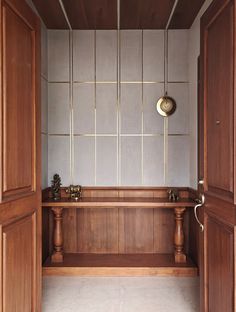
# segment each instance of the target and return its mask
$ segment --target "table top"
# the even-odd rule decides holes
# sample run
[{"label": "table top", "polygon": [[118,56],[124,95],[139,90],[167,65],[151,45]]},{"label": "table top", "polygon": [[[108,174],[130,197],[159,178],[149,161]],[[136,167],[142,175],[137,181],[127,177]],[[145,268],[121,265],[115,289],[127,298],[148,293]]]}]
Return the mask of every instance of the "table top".
[{"label": "table top", "polygon": [[87,197],[76,200],[72,200],[69,198],[62,198],[56,201],[50,198],[46,199],[42,202],[42,207],[48,207],[79,208],[120,208],[124,207],[125,208],[171,208],[182,207],[191,208],[195,206],[196,204],[194,200],[186,198],[184,199],[180,199],[176,202],[171,202],[166,198],[149,198],[141,197],[143,198],[131,197],[124,198],[108,197]]}]

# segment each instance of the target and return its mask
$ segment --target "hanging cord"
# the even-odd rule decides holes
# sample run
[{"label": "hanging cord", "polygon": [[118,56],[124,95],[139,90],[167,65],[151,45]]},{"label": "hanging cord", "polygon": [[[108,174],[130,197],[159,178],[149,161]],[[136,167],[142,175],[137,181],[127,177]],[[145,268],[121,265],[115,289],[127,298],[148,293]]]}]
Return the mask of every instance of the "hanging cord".
[{"label": "hanging cord", "polygon": [[[168,97],[168,32],[169,26],[176,8],[179,0],[175,0],[174,4],[172,9],[167,23],[165,28],[164,35],[164,95]],[[168,122],[168,118],[164,118],[164,185],[168,185],[168,127],[169,129]]]},{"label": "hanging cord", "polygon": [[164,37],[164,48],[165,52],[164,61],[164,93],[166,97],[168,93],[168,57],[168,32],[171,21],[177,6],[179,0],[175,0],[174,4],[171,11],[170,15],[165,28]]}]

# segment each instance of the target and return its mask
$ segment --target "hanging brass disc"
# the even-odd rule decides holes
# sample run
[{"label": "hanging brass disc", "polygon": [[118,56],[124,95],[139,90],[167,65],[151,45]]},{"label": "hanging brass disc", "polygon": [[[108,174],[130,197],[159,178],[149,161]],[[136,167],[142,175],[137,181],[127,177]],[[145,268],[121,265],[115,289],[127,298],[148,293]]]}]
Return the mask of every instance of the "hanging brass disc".
[{"label": "hanging brass disc", "polygon": [[156,106],[157,112],[162,116],[167,117],[171,115],[175,112],[176,108],[176,103],[174,99],[168,96],[164,96],[159,99]]}]

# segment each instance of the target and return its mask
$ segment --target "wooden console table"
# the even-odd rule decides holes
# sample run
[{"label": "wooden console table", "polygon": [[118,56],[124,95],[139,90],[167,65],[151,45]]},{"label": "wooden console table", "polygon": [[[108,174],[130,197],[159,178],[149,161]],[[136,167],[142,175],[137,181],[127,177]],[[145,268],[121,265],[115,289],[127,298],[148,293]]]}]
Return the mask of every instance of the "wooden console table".
[{"label": "wooden console table", "polygon": [[106,198],[82,198],[77,201],[73,201],[66,198],[56,201],[49,199],[45,200],[42,205],[44,207],[51,208],[54,216],[54,226],[53,239],[54,251],[51,260],[54,263],[63,263],[63,231],[62,227],[63,219],[63,209],[74,208],[131,208],[145,208],[149,209],[152,208],[159,209],[157,208],[173,209],[175,220],[175,232],[173,244],[175,252],[174,253],[176,263],[186,263],[186,255],[184,251],[184,233],[183,226],[184,214],[187,208],[192,208],[195,204],[194,200],[186,199],[182,199],[177,202],[170,202],[166,199],[160,198],[114,198],[110,197]]}]

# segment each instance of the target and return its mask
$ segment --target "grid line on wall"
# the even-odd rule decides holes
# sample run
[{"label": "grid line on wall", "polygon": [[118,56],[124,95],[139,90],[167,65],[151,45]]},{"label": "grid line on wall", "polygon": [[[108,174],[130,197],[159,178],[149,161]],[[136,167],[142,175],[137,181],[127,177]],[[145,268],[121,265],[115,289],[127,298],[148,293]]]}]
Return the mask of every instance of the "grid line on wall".
[{"label": "grid line on wall", "polygon": [[[145,133],[141,134],[137,134],[131,133],[133,134],[120,134],[120,137],[141,137],[142,135],[145,137],[157,137],[164,136],[164,133],[151,134]],[[170,133],[166,134],[170,137],[175,136],[183,137],[185,136],[189,136],[189,134],[187,133]],[[74,133],[73,136],[76,137],[95,137],[95,135],[95,134],[78,134]],[[117,137],[117,134],[106,134],[98,133],[100,134],[96,134],[96,136],[99,137]],[[61,133],[48,133],[49,136],[70,136],[70,134],[68,133],[63,134]],[[40,134],[48,134],[43,132]]]},{"label": "grid line on wall", "polygon": [[118,161],[117,165],[118,169],[118,184],[120,187],[121,183],[121,165],[122,167],[121,160],[121,115],[121,102],[120,104],[121,98],[121,84],[120,80],[121,76],[121,34],[120,27],[118,27],[117,34],[117,65],[118,63],[117,70],[117,82],[118,102],[118,109],[117,113],[118,117],[118,134],[117,132],[118,138],[118,149],[117,153]]},{"label": "grid line on wall", "polygon": [[70,181],[72,185],[74,182],[74,134],[74,117],[73,92],[73,32],[71,29],[69,32],[69,55],[70,61],[69,59],[70,67],[69,71],[70,79]]},{"label": "grid line on wall", "polygon": [[142,78],[141,93],[141,106],[142,104],[141,113],[141,132],[142,134],[141,139],[141,184],[144,185],[144,135],[143,137],[144,131],[144,86],[143,82],[144,74],[144,66],[143,62],[144,58],[144,40],[143,35],[144,37],[143,30],[142,29],[141,36],[142,36],[141,41],[142,48],[141,49],[141,56],[142,60],[141,71]]},{"label": "grid line on wall", "polygon": [[[116,169],[116,177],[117,185],[120,185],[120,176],[119,167],[120,169],[119,162],[119,158],[120,160],[119,153],[119,149],[120,139],[119,135],[120,129],[119,131],[120,123],[119,125],[120,119],[119,113],[120,97],[119,82],[120,78],[120,74],[119,67],[120,57],[119,53],[120,45],[119,34],[120,36],[119,22],[119,18],[120,18],[119,14],[119,10],[118,8],[117,15],[118,23],[118,27],[116,35],[116,43],[117,45],[116,50],[116,54],[117,64],[116,68],[117,82],[116,80],[117,88],[117,101],[116,105],[117,111],[117,139],[116,146],[117,150]],[[119,5],[119,0],[118,1],[117,5]]]},{"label": "grid line on wall", "polygon": [[96,37],[97,33],[95,29],[94,31],[94,83],[94,97],[95,101],[94,106],[94,128],[95,132],[94,143],[95,152],[94,155],[94,169],[95,173],[94,175],[94,179],[95,187],[97,184],[97,80],[96,67],[97,57],[96,59],[97,47],[96,48],[97,42]]},{"label": "grid line on wall", "polygon": [[[162,81],[144,81],[140,80],[142,81],[120,81],[120,84],[163,84],[166,82]],[[45,78],[42,76],[45,80],[47,80],[49,84],[68,84],[71,82],[69,81],[49,81]],[[95,81],[78,81],[74,80],[73,83],[76,84],[95,84]],[[168,84],[189,84],[189,82],[187,81],[168,81]],[[117,84],[117,81],[96,81],[97,84]]]},{"label": "grid line on wall", "polygon": [[[49,133],[48,136],[63,136],[70,137],[70,167],[71,183],[77,182],[77,177],[75,174],[75,143],[74,139],[77,137],[93,137],[95,146],[94,155],[94,178],[92,177],[91,183],[97,184],[99,180],[97,175],[99,174],[97,160],[100,141],[96,141],[98,137],[110,137],[117,138],[116,143],[116,169],[115,166],[111,169],[116,170],[116,180],[118,185],[124,184],[124,180],[122,176],[123,172],[123,167],[125,163],[124,157],[122,154],[123,144],[127,143],[121,140],[124,137],[140,137],[138,145],[141,146],[141,169],[141,179],[140,184],[145,185],[145,174],[146,170],[145,163],[145,137],[164,137],[164,182],[167,183],[168,171],[168,137],[174,136],[179,137],[189,136],[189,133],[169,133],[168,119],[164,118],[164,124],[163,133],[144,133],[145,119],[145,93],[144,84],[164,84],[167,80],[166,89],[170,83],[180,84],[189,83],[186,81],[168,81],[168,64],[164,71],[165,73],[165,77],[164,81],[144,81],[145,70],[144,59],[146,55],[145,45],[145,31],[141,30],[141,51],[142,57],[140,58],[141,64],[141,70],[142,76],[139,81],[121,81],[121,70],[123,65],[121,57],[122,49],[122,32],[118,29],[116,34],[117,38],[116,56],[117,64],[117,81],[97,81],[98,74],[97,71],[97,39],[97,35],[98,31],[94,30],[94,48],[94,77],[94,81],[79,81],[74,80],[74,75],[73,71],[74,67],[74,49],[73,42],[75,45],[73,32],[70,32],[69,42],[70,48],[70,81],[48,81],[49,84],[57,83],[59,84],[63,83],[70,84],[70,107],[70,113],[71,117],[70,122],[70,133]],[[76,133],[74,130],[74,101],[73,88],[77,84],[94,84],[94,108],[95,113],[94,124],[95,129],[93,133]],[[122,84],[139,84],[141,93],[141,133],[121,133],[121,104]],[[116,131],[109,133],[97,133],[98,122],[97,118],[99,113],[99,106],[97,107],[98,102],[97,84],[117,84],[117,110]],[[165,39],[164,50],[165,58],[168,54],[168,47]],[[139,172],[138,178],[140,178],[140,168],[138,168]],[[140,112],[138,117],[140,121]],[[154,182],[150,179],[150,183]]]},{"label": "grid line on wall", "polygon": [[[169,123],[168,121],[168,117],[164,117],[164,161],[164,185],[167,185],[168,175],[168,131],[168,127]],[[168,29],[164,30],[164,94],[166,95],[168,92]]]}]

